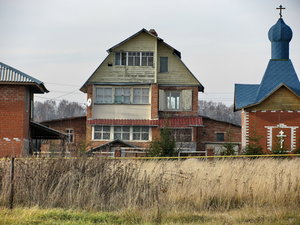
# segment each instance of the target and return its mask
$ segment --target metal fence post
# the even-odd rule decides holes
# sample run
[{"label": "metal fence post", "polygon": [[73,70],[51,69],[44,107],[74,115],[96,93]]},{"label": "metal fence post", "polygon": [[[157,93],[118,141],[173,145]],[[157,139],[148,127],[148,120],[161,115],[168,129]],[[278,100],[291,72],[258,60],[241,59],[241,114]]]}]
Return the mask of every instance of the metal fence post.
[{"label": "metal fence post", "polygon": [[13,157],[11,158],[10,171],[10,185],[9,200],[9,209],[13,209],[14,192],[14,164],[15,158]]}]

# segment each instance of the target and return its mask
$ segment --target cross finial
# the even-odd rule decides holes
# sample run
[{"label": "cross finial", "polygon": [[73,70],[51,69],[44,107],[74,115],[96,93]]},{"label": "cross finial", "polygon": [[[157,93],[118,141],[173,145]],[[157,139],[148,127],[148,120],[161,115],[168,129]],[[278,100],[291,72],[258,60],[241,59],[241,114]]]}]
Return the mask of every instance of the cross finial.
[{"label": "cross finial", "polygon": [[287,8],[282,7],[282,6],[283,5],[280,5],[279,8],[275,8],[281,11],[279,12],[280,18],[282,18],[282,10]]}]

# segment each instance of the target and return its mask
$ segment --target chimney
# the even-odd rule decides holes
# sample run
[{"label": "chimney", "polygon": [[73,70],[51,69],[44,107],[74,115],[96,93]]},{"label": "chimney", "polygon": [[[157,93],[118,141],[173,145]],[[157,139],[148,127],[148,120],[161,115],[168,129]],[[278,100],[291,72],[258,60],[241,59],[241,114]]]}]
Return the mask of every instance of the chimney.
[{"label": "chimney", "polygon": [[150,33],[156,36],[158,36],[157,31],[156,33],[155,29],[150,29],[149,32]]}]

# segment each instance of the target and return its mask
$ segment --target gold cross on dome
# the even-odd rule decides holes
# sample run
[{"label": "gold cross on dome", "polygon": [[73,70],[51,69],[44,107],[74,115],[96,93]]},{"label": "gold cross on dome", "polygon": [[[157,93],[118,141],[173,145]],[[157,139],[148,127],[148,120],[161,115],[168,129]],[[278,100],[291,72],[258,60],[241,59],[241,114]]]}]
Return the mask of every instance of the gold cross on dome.
[{"label": "gold cross on dome", "polygon": [[275,8],[279,10],[280,10],[280,14],[279,12],[280,18],[282,18],[282,10],[287,8],[282,7],[282,5],[280,5],[279,8]]}]

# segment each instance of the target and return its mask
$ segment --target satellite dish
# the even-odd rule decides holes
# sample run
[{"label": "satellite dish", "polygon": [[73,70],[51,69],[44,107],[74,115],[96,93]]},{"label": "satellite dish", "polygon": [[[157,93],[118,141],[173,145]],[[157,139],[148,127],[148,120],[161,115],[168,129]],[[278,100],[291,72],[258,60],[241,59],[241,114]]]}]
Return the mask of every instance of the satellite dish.
[{"label": "satellite dish", "polygon": [[92,103],[92,101],[90,97],[87,101],[87,106],[90,107]]}]

